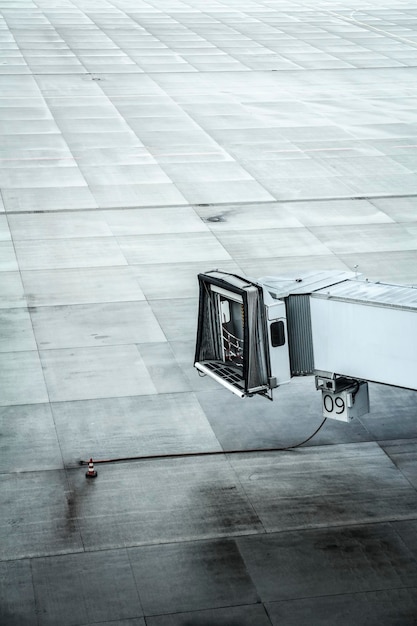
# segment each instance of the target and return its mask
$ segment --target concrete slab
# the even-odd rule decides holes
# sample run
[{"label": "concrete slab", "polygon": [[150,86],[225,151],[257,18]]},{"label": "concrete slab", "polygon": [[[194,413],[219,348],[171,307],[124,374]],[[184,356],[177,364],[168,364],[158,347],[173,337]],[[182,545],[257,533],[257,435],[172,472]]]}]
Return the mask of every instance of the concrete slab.
[{"label": "concrete slab", "polygon": [[4,406],[0,408],[0,419],[2,436],[0,446],[1,453],[0,468],[0,473],[17,472],[25,472],[39,470],[63,469],[62,456],[57,437],[56,429],[49,404],[34,404],[29,405]]},{"label": "concrete slab", "polygon": [[246,180],[253,180],[252,176],[243,168],[234,161],[215,163],[211,162],[184,164],[168,164],[164,165],[164,169],[173,182],[192,182],[223,181]]},{"label": "concrete slab", "polygon": [[11,241],[11,235],[8,221],[5,215],[0,215],[0,241]]},{"label": "concrete slab", "polygon": [[205,131],[198,126],[193,125],[185,130],[175,130],[175,128],[170,130],[157,130],[153,131],[143,130],[137,130],[136,133],[139,138],[148,149],[152,148],[171,148],[177,145],[199,146],[206,143],[212,146],[216,144],[207,134]]},{"label": "concrete slab", "polygon": [[7,217],[14,240],[45,240],[64,239],[86,237],[99,237],[112,236],[113,233],[106,222],[105,215],[95,212],[84,211],[75,215],[70,213],[58,214],[35,214],[11,215]]},{"label": "concrete slab", "polygon": [[207,232],[207,228],[202,221],[191,207],[162,207],[164,208],[140,209],[141,210],[108,211],[101,213],[104,219],[115,236],[148,235],[171,233]]},{"label": "concrete slab", "polygon": [[[25,102],[17,101],[14,108],[9,98],[0,98],[1,115],[4,120],[9,119],[13,120],[14,119],[22,120],[27,119],[31,120],[42,119],[52,119],[51,113],[42,98],[38,97],[39,98],[29,98],[25,99]],[[4,56],[8,56],[4,53],[3,51]]]},{"label": "concrete slab", "polygon": [[[375,443],[362,443],[340,446],[332,446],[332,451],[316,447],[272,454],[268,453],[260,456],[232,457],[231,462],[251,502],[267,532],[328,526],[330,515],[333,526],[413,518],[415,506],[412,502],[417,496],[400,471],[395,471],[392,463]],[[377,477],[377,486],[373,484],[373,476]]]},{"label": "concrete slab", "polygon": [[[29,306],[35,307],[40,306],[65,305],[91,303],[110,302],[143,301],[145,297],[131,268],[126,266],[104,267],[23,271],[22,276],[26,298]],[[4,273],[6,280],[9,273]]]},{"label": "concrete slab", "polygon": [[336,225],[392,223],[393,220],[384,212],[375,208],[374,204],[364,200],[333,200],[313,202],[296,202],[286,205],[286,210],[291,213],[293,217],[299,220],[305,227],[314,226],[325,226]]},{"label": "concrete slab", "polygon": [[0,563],[0,576],[2,583],[0,588],[1,592],[0,617],[3,623],[12,626],[30,626],[33,622],[33,617],[36,613],[35,602],[30,561],[26,560],[6,561]]},{"label": "concrete slab", "polygon": [[35,351],[23,351],[19,352],[0,353],[0,405],[4,406],[20,404],[44,403],[49,401],[38,353]]},{"label": "concrete slab", "polygon": [[130,129],[122,127],[119,131],[111,131],[107,129],[99,129],[95,131],[90,131],[88,126],[89,120],[85,120],[85,129],[81,130],[76,128],[69,127],[63,134],[65,140],[69,147],[74,153],[87,148],[104,148],[139,147],[144,147],[139,138]]},{"label": "concrete slab", "polygon": [[277,626],[282,623],[292,626],[308,621],[312,626],[330,626],[336,622],[342,626],[348,626],[354,622],[358,624],[368,624],[372,626],[376,626],[381,623],[388,624],[394,624],[399,621],[406,626],[412,626],[417,608],[415,588],[399,589],[350,594],[343,594],[339,596],[328,596],[317,598],[298,599],[291,601],[267,603],[267,610],[273,626]]},{"label": "concrete slab", "polygon": [[262,184],[254,180],[241,180],[237,181],[231,181],[188,183],[178,181],[177,186],[188,202],[193,204],[202,203],[216,203],[220,204],[224,203],[245,202],[262,202],[274,200],[274,197],[266,190]]},{"label": "concrete slab", "polygon": [[63,348],[130,344],[134,343],[161,342],[167,341],[148,303],[144,302],[116,302],[63,306],[31,307],[31,317],[38,348],[50,350]]},{"label": "concrete slab", "polygon": [[[156,96],[152,99],[152,103],[142,102],[133,103],[129,96],[124,97],[115,97],[113,104],[124,118],[130,120],[140,118],[138,119],[150,118],[155,119],[156,117],[169,118],[172,123],[180,122],[186,119],[189,121],[189,119],[184,113],[181,107],[162,94],[160,97]],[[144,50],[141,54],[148,54],[152,55],[157,54],[153,48],[148,50]]]},{"label": "concrete slab", "polygon": [[198,305],[195,299],[183,298],[185,299],[155,300],[150,301],[150,305],[168,341],[176,341],[195,340],[195,321],[198,309]]},{"label": "concrete slab", "polygon": [[271,202],[266,203],[252,204],[240,204],[221,206],[196,206],[195,210],[199,214],[206,224],[213,232],[222,231],[242,231],[263,230],[271,228],[288,228],[301,227],[302,225],[296,216],[292,215],[293,209],[293,205],[287,205]]},{"label": "concrete slab", "polygon": [[[185,131],[195,130],[199,128],[188,116],[182,115],[178,115],[178,112],[174,109],[175,115],[165,114],[167,115],[156,115],[148,113],[147,115],[140,116],[140,111],[136,110],[134,115],[127,115],[129,121],[129,125],[139,137],[143,133],[150,133],[154,131],[170,131],[174,128],[178,131],[184,130]],[[161,61],[165,66],[166,63],[165,56]],[[171,113],[172,109],[167,112]]]},{"label": "concrete slab", "polygon": [[415,221],[415,213],[417,205],[417,200],[413,197],[409,198],[398,198],[393,203],[392,199],[384,198],[373,199],[372,204],[384,212],[397,222],[402,222]]},{"label": "concrete slab", "polygon": [[329,176],[329,169],[321,165],[314,159],[291,159],[287,161],[279,160],[264,160],[258,159],[253,161],[245,160],[245,166],[257,179],[296,178],[320,178]]},{"label": "concrete slab", "polygon": [[233,157],[219,145],[196,144],[192,146],[185,144],[177,144],[166,148],[155,146],[148,146],[149,151],[158,161],[161,165],[165,164],[188,163],[203,163],[233,161]]},{"label": "concrete slab", "polygon": [[139,165],[85,166],[81,167],[83,174],[89,185],[98,186],[104,186],[129,185],[145,183],[150,184],[169,183],[170,179],[158,165],[146,164]]},{"label": "concrete slab", "polygon": [[102,208],[135,207],[157,207],[183,205],[188,205],[187,200],[174,184],[170,183],[152,184],[142,183],[144,184],[116,185],[95,185],[90,188],[98,206]]},{"label": "concrete slab", "polygon": [[134,147],[130,146],[124,147],[120,146],[116,147],[88,147],[84,149],[81,148],[77,150],[77,161],[82,168],[82,165],[99,166],[97,165],[126,164],[136,165],[145,164],[152,164],[156,162],[147,149],[139,145]]},{"label": "concrete slab", "polygon": [[39,187],[83,187],[87,184],[78,167],[69,167],[45,167],[37,168],[37,167],[9,169],[4,169],[0,174],[0,185],[5,189],[23,188],[28,187],[32,189]]},{"label": "concrete slab", "polygon": [[297,255],[301,256],[308,255],[324,255],[329,253],[329,248],[322,244],[320,240],[313,234],[305,229],[295,228],[273,228],[275,229],[251,231],[253,230],[236,230],[232,232],[222,231],[216,231],[217,237],[229,254],[238,262],[244,258],[253,257],[257,258],[268,257],[285,257],[290,253],[296,251]]},{"label": "concrete slab", "polygon": [[[293,532],[273,534],[262,536],[239,538],[236,541],[250,575],[256,587],[262,601],[288,600],[297,598],[335,595],[368,591],[380,591],[384,589],[400,589],[415,585],[416,574],[415,567],[411,552],[400,539],[390,524],[379,524],[340,529],[329,528],[299,533]],[[321,576],[317,576],[317,567],[320,567]]]},{"label": "concrete slab", "polygon": [[21,270],[47,270],[52,267],[57,269],[87,267],[124,266],[128,264],[116,240],[109,237],[86,237],[69,239],[17,241],[15,247]]},{"label": "concrete slab", "polygon": [[[407,431],[407,438],[417,437],[417,432],[415,422],[415,409],[416,395],[414,391],[381,385],[370,385],[370,400],[373,408],[372,412],[362,417],[361,421],[375,440],[393,439],[398,437],[401,432]],[[391,419],[394,414],[396,419]]]},{"label": "concrete slab", "polygon": [[66,139],[68,133],[69,134],[76,133],[80,135],[84,133],[130,133],[130,128],[121,116],[116,116],[111,118],[89,118],[85,119],[81,118],[73,119],[58,119],[57,122],[60,130]]},{"label": "concrete slab", "polygon": [[411,174],[401,174],[386,176],[383,175],[350,177],[348,183],[356,195],[374,196],[410,195],[416,195],[416,190],[415,175]]},{"label": "concrete slab", "polygon": [[313,234],[325,245],[333,252],[337,254],[358,253],[402,251],[415,249],[415,238],[412,234],[408,233],[405,227],[400,224],[378,224],[376,225],[352,225],[341,227],[332,226],[324,227],[315,227],[311,229]]},{"label": "concrete slab", "polygon": [[[159,613],[174,613],[205,608],[215,608],[227,605],[244,604],[255,604],[259,601],[256,591],[249,577],[244,563],[234,542],[226,540],[213,542],[166,546],[147,547],[128,550],[135,578],[141,590],[141,600],[146,616]],[[227,560],[227,567],[223,566],[225,556]]]},{"label": "concrete slab", "polygon": [[[364,140],[352,139],[350,140],[318,140],[312,144],[311,142],[295,141],[292,145],[300,152],[294,153],[297,158],[301,158],[302,155],[313,159],[318,158],[322,160],[329,158],[331,159],[343,157],[378,156],[382,156],[388,154],[384,148],[388,142],[377,141],[373,140]],[[392,144],[398,145],[398,141],[394,141],[390,145],[391,150],[395,150]],[[280,158],[287,158],[283,151]]]},{"label": "concrete slab", "polygon": [[313,177],[309,178],[279,178],[275,179],[263,178],[258,180],[269,192],[276,200],[282,201],[289,200],[291,201],[302,200],[338,199],[345,198],[352,198],[352,196],[363,196],[365,192],[352,193],[352,189],[347,182],[346,178],[335,176],[324,176],[317,179]]},{"label": "concrete slab", "polygon": [[29,169],[46,168],[54,167],[58,166],[63,168],[68,167],[72,168],[77,167],[77,163],[70,153],[66,150],[52,149],[44,148],[29,150],[23,148],[15,147],[14,150],[8,151],[3,150],[1,153],[1,167],[5,169],[21,169],[25,170]]},{"label": "concrete slab", "polygon": [[[1,541],[0,553],[2,561],[30,557],[82,552],[83,548],[74,511],[74,503],[70,496],[67,479],[63,470],[55,470],[54,472],[35,471],[3,474],[0,488],[3,502],[7,504],[7,510],[0,525]],[[33,614],[28,615],[33,621]]]},{"label": "concrete slab", "polygon": [[32,351],[36,350],[37,346],[33,332],[30,316],[27,310],[22,308],[0,309],[0,324],[1,328],[0,339],[0,352],[9,352]]},{"label": "concrete slab", "polygon": [[413,556],[416,557],[416,541],[417,525],[416,520],[406,521],[393,523],[393,527],[399,535]]},{"label": "concrete slab", "polygon": [[335,158],[322,160],[323,165],[329,172],[339,176],[348,176],[349,180],[353,177],[374,176],[376,171],[381,176],[392,176],[408,174],[411,170],[393,158],[385,157],[339,157]]},{"label": "concrete slab", "polygon": [[113,346],[72,348],[39,351],[49,397],[51,401],[59,401],[155,394],[157,391],[136,346],[132,345],[111,345]]},{"label": "concrete slab", "polygon": [[0,308],[6,308],[26,307],[26,300],[24,294],[23,286],[20,274],[19,272],[2,272],[0,286]]},{"label": "concrete slab", "polygon": [[416,160],[414,156],[412,155],[409,156],[405,155],[400,155],[399,156],[395,156],[392,160],[400,165],[405,169],[411,172],[415,172],[417,168]]},{"label": "concrete slab", "polygon": [[396,440],[379,443],[381,447],[392,460],[396,466],[413,486],[416,487],[417,483],[417,471],[416,460],[415,439],[411,439],[407,440]]},{"label": "concrete slab", "polygon": [[406,251],[392,251],[388,254],[383,255],[379,252],[342,254],[339,259],[352,269],[356,265],[358,265],[358,271],[371,280],[379,280],[401,284],[406,284],[413,285],[417,284],[417,252],[413,250]]},{"label": "concrete slab", "polygon": [[70,210],[96,208],[98,205],[91,192],[87,187],[66,187],[63,189],[56,187],[46,187],[40,188],[32,188],[6,189],[2,190],[5,209],[8,212],[27,211],[39,211]]},{"label": "concrete slab", "polygon": [[95,623],[110,619],[111,621],[139,617],[143,614],[137,588],[134,581],[127,553],[123,551],[98,552],[34,559],[32,563],[33,581],[37,605],[41,613],[41,626],[53,625],[58,621],[66,626],[82,623]]},{"label": "concrete slab", "polygon": [[68,148],[62,135],[58,133],[42,134],[31,132],[6,135],[2,135],[2,150],[7,150],[5,157],[26,157],[30,156],[30,152],[34,151],[32,156],[37,156],[36,150],[55,150],[60,151],[68,156]]},{"label": "concrete slab", "polygon": [[[207,268],[212,265],[210,261],[198,261],[200,262],[183,263],[166,263],[148,264],[133,266],[129,268],[135,276],[140,287],[148,300],[173,299],[178,297],[185,298],[196,298],[198,295],[198,282],[197,277],[198,273],[207,271]],[[224,271],[239,273],[240,269],[236,263],[226,260],[221,260],[221,266]]]},{"label": "concrete slab", "polygon": [[66,402],[52,403],[52,409],[55,423],[65,463],[72,465],[80,459],[133,457],[160,454],[174,454],[197,451],[217,451],[221,449],[201,407],[192,393],[169,393],[166,389],[164,394]]},{"label": "concrete slab", "polygon": [[[53,119],[35,119],[33,120],[5,120],[0,123],[0,135],[31,134],[59,134],[59,128]],[[20,71],[15,67],[7,69],[13,74]],[[21,68],[22,74],[30,71],[26,66]]]},{"label": "concrete slab", "polygon": [[[74,499],[82,505],[84,511],[79,523],[85,549],[91,551],[129,546],[146,546],[150,544],[174,543],[180,550],[196,540],[249,534],[262,532],[262,527],[235,475],[224,458],[208,457],[205,459],[168,459],[149,461],[133,461],[129,464],[97,465],[100,480],[87,483],[83,473],[78,470],[70,470],[69,479]],[[145,566],[144,558],[139,558],[141,568]],[[150,584],[142,579],[139,586]],[[155,593],[159,595],[160,591],[155,587]],[[172,585],[171,577],[166,583]],[[188,594],[185,586],[182,593]]]},{"label": "concrete slab", "polygon": [[119,236],[117,240],[121,250],[129,264],[140,264],[178,262],[204,261],[209,264],[215,261],[230,260],[230,255],[214,236],[208,232],[184,232],[186,233],[163,234],[157,235]]},{"label": "concrete slab", "polygon": [[181,393],[190,391],[191,387],[186,377],[179,366],[176,360],[175,355],[171,347],[167,342],[161,343],[141,343],[139,347],[141,355],[155,387],[160,394],[173,393]]},{"label": "concrete slab", "polygon": [[12,241],[2,241],[0,244],[0,271],[4,272],[13,272],[18,270],[18,267],[15,252]]}]

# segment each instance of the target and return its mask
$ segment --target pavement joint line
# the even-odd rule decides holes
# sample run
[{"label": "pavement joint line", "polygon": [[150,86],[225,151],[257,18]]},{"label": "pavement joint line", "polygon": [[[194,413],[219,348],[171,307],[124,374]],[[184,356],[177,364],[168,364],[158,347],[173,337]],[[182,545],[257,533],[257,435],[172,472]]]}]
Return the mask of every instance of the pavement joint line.
[{"label": "pavement joint line", "polygon": [[[158,157],[177,156],[191,156],[214,155],[229,156],[228,154],[217,150],[216,151],[194,152],[179,152],[147,154],[131,154],[127,155],[128,159],[137,157],[153,159],[156,163],[155,164],[161,166],[157,161]],[[42,157],[26,157],[0,158],[0,162],[46,161],[57,161],[68,160],[75,161],[84,155],[75,154],[74,156]],[[298,153],[302,154],[310,152],[345,151],[356,151],[355,147],[328,147],[326,148],[287,149],[281,150],[266,150],[265,153]],[[395,145],[394,148],[412,148],[417,147],[417,144],[407,144],[403,145]],[[154,146],[144,145],[144,149],[149,150],[154,150]],[[231,162],[236,163],[235,159],[230,158],[220,163]],[[98,163],[91,167],[102,167],[104,164]],[[127,165],[121,162],[112,165],[120,166]],[[94,150],[94,148],[88,148],[83,151]],[[378,158],[383,158],[389,155],[382,155]],[[139,165],[146,165],[141,162]],[[170,165],[163,163],[162,165]]]},{"label": "pavement joint line", "polygon": [[[158,157],[177,156],[192,156],[215,155],[223,155],[223,153],[216,151],[210,152],[186,152],[150,154],[138,154],[128,155],[128,159],[138,157],[151,159],[156,162],[154,164],[161,167],[171,164],[161,164],[157,162]],[[66,160],[74,162],[79,169],[83,168],[77,163],[78,155],[73,156],[51,157],[34,157],[12,158],[0,158],[0,162],[12,162],[55,161],[62,161]],[[264,152],[268,154],[293,153],[298,153],[303,154],[313,152],[326,152],[355,151],[355,148],[348,147],[344,148],[332,147],[326,148],[308,148],[304,150],[299,149],[277,150],[267,150]],[[403,145],[392,146],[395,148],[416,148],[417,144],[407,144]],[[133,164],[120,163],[113,164],[117,166],[132,165],[148,165],[145,163]],[[231,162],[236,163],[235,159],[226,159],[223,161],[219,161],[219,163],[226,163]],[[97,163],[88,167],[106,167],[106,164]],[[382,155],[378,158],[383,158],[388,155]],[[152,148],[152,146],[146,146],[146,148]]]},{"label": "pavement joint line", "polygon": [[287,204],[311,202],[311,203],[324,202],[367,200],[390,198],[417,198],[417,191],[414,193],[409,193],[401,194],[395,193],[350,195],[326,197],[302,198],[293,198],[269,200],[254,200],[245,202],[241,201],[221,203],[207,203],[201,204],[193,202],[192,203],[177,205],[156,205],[136,206],[88,207],[80,208],[33,210],[28,209],[24,210],[4,210],[3,215],[47,214],[78,213],[83,212],[112,211],[141,210],[172,208],[190,208],[195,210],[197,208],[226,208],[232,206],[237,206],[241,207],[255,205],[253,204],[265,206],[272,204],[282,205]]},{"label": "pavement joint line", "polygon": [[[255,72],[260,73],[281,72],[285,73],[318,72],[322,73],[335,71],[335,67],[326,67],[304,68],[300,66],[296,69],[290,68],[286,69],[278,68],[252,70],[254,69],[243,70],[239,70],[240,73],[250,73]],[[12,73],[0,74],[0,76],[15,77],[21,78],[23,76],[28,77],[46,77],[59,76],[63,77],[84,76],[83,74],[69,72],[60,74],[40,73]],[[356,67],[352,65],[348,67],[341,67],[337,68],[338,72],[362,71],[388,69],[393,69],[393,65],[377,66],[371,65],[360,67]],[[157,72],[147,72],[146,75],[150,77],[166,75],[182,75],[185,73],[180,71],[172,72],[163,71]],[[199,70],[195,72],[184,72],[187,74],[211,74],[216,73],[212,70]],[[417,65],[411,65],[400,65],[404,69],[415,69]],[[144,72],[132,72],[127,74],[129,76],[140,75],[144,75]],[[385,31],[380,31],[387,35],[387,37],[398,38],[401,42],[401,39]],[[234,70],[224,70],[217,73],[222,73],[226,74]],[[114,72],[109,75],[120,76],[120,72]],[[48,95],[44,98],[54,98],[55,96]],[[368,25],[362,24],[368,28],[374,28]],[[411,44],[417,48],[417,43]],[[173,93],[172,96],[174,97],[179,94]],[[342,20],[345,18],[338,16]],[[113,99],[113,95],[109,96]],[[136,95],[131,96],[136,98]]]},{"label": "pavement joint line", "polygon": [[[129,155],[127,156],[132,158],[137,157],[153,159],[155,162],[157,157],[174,156],[181,156],[210,155],[217,154],[221,155],[225,154],[217,150],[212,152],[189,152],[167,153],[160,153],[156,155],[148,154],[137,154]],[[73,157],[69,156],[55,157],[35,157],[13,158],[0,158],[0,162],[7,162],[11,161],[15,162],[32,161],[58,161],[67,160],[76,161],[77,158],[80,158],[80,155],[74,155]],[[91,165],[88,167],[106,167],[106,164],[97,163],[96,165]],[[119,166],[130,165],[124,163],[110,164],[110,167],[121,165]],[[153,149],[153,146],[146,146],[147,150],[149,148]],[[235,162],[234,160],[230,159],[230,162]],[[147,165],[142,163],[136,165]],[[229,162],[228,160],[220,162]],[[79,165],[76,166],[82,169]],[[160,164],[156,163],[154,164],[158,165]]]}]

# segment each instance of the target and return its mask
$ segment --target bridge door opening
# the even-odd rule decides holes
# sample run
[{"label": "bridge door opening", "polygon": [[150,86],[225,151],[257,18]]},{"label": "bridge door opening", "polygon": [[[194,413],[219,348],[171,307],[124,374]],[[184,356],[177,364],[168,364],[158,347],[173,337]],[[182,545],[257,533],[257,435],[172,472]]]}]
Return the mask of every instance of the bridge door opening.
[{"label": "bridge door opening", "polygon": [[202,373],[208,375],[241,397],[257,393],[265,393],[269,387],[270,375],[267,328],[261,287],[242,278],[217,271],[199,275],[200,296],[195,361],[195,367]]},{"label": "bridge door opening", "polygon": [[233,294],[236,299],[219,294],[220,318],[221,323],[222,357],[224,362],[243,369],[244,325],[244,314],[243,297]]}]

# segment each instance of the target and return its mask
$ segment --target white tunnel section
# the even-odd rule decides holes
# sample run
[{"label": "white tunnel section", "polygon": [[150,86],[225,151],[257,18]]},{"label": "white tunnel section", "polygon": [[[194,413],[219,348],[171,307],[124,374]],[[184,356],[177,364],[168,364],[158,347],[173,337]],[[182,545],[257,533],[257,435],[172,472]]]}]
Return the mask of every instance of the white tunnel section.
[{"label": "white tunnel section", "polygon": [[417,307],[403,307],[399,305],[388,305],[381,302],[369,302],[349,301],[338,296],[333,288],[329,291],[315,292],[310,299],[314,359],[315,369],[340,374],[345,376],[417,390]]}]

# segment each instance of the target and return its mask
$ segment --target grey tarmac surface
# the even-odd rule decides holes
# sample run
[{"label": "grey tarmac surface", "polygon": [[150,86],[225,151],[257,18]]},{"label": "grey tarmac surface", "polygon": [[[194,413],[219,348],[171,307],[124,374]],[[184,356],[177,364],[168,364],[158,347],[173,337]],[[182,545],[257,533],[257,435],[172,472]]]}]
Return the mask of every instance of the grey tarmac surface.
[{"label": "grey tarmac surface", "polygon": [[[277,390],[273,404],[261,398],[241,400],[197,374],[193,367],[199,273],[216,268],[254,277],[317,269],[354,270],[371,279],[417,286],[417,9],[411,0],[320,1],[261,0],[102,0],[0,0],[0,626],[386,626],[417,625],[417,392],[370,384],[371,413],[349,424],[328,420],[314,438],[299,449],[276,451],[307,439],[322,422],[320,400],[311,377],[297,379]],[[96,460],[97,479],[87,481],[81,461]],[[180,458],[171,455],[209,452],[215,454]]]}]

